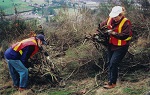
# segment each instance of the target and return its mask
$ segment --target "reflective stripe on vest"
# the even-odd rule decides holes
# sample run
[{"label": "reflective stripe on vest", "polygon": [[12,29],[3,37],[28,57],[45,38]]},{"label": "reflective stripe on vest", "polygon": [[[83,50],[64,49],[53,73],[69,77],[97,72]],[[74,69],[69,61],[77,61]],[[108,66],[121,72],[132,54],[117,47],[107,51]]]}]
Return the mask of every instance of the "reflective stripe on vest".
[{"label": "reflective stripe on vest", "polygon": [[[132,37],[131,37],[131,35],[127,39],[124,40],[119,40],[119,39],[115,38],[114,37],[112,38],[112,36],[110,37],[110,43],[111,43],[118,46],[120,46],[126,44],[126,41],[128,41],[131,40]],[[118,30],[116,29],[115,30],[117,30],[118,33],[121,33],[122,32],[122,28],[124,24],[128,19],[127,18],[123,18],[123,20],[120,22],[120,24],[119,23]],[[107,24],[111,22],[107,22]],[[111,20],[108,20],[108,21],[111,21]],[[110,19],[110,18],[109,18]],[[109,27],[108,27],[109,28]],[[114,40],[113,39],[114,39]],[[113,41],[112,41],[113,40]],[[114,42],[115,41],[115,42]],[[117,42],[116,42],[117,41]]]},{"label": "reflective stripe on vest", "polygon": [[109,29],[111,29],[112,28],[111,23],[112,18],[109,17],[107,23],[108,30]]},{"label": "reflective stripe on vest", "polygon": [[[121,33],[122,31],[121,32],[122,28],[122,27],[127,20],[127,18],[124,18],[119,25],[118,29],[118,33]],[[118,46],[121,46],[121,40],[118,39]]]},{"label": "reflective stripe on vest", "polygon": [[23,52],[21,49],[19,52],[22,56]]},{"label": "reflective stripe on vest", "polygon": [[33,52],[30,57],[32,57],[39,49],[37,45],[37,43],[34,37],[32,37],[27,39],[20,41],[22,42],[15,43],[17,44],[12,45],[13,50],[18,51],[22,56],[23,52],[22,49],[27,46],[31,45],[35,46],[35,50]]},{"label": "reflective stripe on vest", "polygon": [[[36,45],[36,41],[34,40],[26,39],[20,42],[19,43],[19,44],[14,47],[13,50],[17,51],[17,50],[22,43],[30,41],[34,42]],[[22,56],[23,52],[22,49],[21,51],[20,49],[19,52]]]}]

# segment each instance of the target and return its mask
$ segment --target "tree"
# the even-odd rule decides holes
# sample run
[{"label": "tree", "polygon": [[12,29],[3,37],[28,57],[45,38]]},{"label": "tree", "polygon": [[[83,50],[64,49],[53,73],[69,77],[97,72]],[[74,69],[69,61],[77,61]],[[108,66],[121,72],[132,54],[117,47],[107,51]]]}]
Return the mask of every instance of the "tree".
[{"label": "tree", "polygon": [[49,5],[50,1],[49,0],[45,0],[45,3],[46,1]]},{"label": "tree", "polygon": [[140,0],[141,7],[144,18],[146,18],[150,17],[150,2],[147,0]]},{"label": "tree", "polygon": [[5,12],[1,9],[0,10],[0,21],[3,21],[4,19]]},{"label": "tree", "polygon": [[47,10],[50,16],[51,15],[55,15],[56,13],[54,9],[50,7],[48,7],[48,10]]}]

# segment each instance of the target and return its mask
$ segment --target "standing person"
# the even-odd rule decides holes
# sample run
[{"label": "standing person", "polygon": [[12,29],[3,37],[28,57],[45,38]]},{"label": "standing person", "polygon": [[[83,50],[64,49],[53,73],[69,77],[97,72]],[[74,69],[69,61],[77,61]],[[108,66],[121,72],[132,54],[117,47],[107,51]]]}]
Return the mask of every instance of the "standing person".
[{"label": "standing person", "polygon": [[27,88],[28,78],[28,64],[29,66],[28,59],[30,58],[39,51],[42,46],[42,45],[46,45],[47,44],[45,39],[44,35],[40,34],[35,37],[31,37],[27,39],[21,40],[23,41],[18,42],[15,44],[14,44],[6,50],[4,54],[6,61],[8,64],[10,74],[13,81],[13,84],[15,88],[19,88],[19,91],[22,91],[26,89]]},{"label": "standing person", "polygon": [[113,7],[109,15],[109,18],[100,24],[100,27],[102,27],[106,26],[107,30],[108,29],[107,31],[110,36],[109,37],[108,54],[108,82],[105,82],[104,84],[104,88],[109,89],[114,88],[116,85],[117,80],[118,76],[118,66],[121,61],[124,57],[128,50],[128,49],[132,35],[131,26],[130,20],[127,19],[124,14],[125,14],[125,9],[123,7],[119,6],[114,6],[116,7]]}]

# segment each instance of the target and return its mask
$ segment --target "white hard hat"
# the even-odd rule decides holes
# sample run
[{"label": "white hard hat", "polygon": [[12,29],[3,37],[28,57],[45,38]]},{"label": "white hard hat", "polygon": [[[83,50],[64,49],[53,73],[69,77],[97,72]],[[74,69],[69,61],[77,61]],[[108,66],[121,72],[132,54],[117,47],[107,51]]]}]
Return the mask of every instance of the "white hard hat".
[{"label": "white hard hat", "polygon": [[109,15],[109,16],[113,18],[114,17],[118,16],[119,14],[123,12],[123,10],[121,6],[116,6],[114,7],[113,7]]}]

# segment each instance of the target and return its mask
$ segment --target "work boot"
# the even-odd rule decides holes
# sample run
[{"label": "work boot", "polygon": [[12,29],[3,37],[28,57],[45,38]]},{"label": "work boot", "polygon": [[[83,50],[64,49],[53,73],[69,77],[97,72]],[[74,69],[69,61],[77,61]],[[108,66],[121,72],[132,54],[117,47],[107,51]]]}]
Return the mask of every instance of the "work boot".
[{"label": "work boot", "polygon": [[18,90],[21,92],[25,90],[26,90],[26,88],[22,88],[20,86]]},{"label": "work boot", "polygon": [[115,87],[117,85],[112,83],[111,85],[109,82],[109,84],[102,86],[106,89],[110,89]]}]

